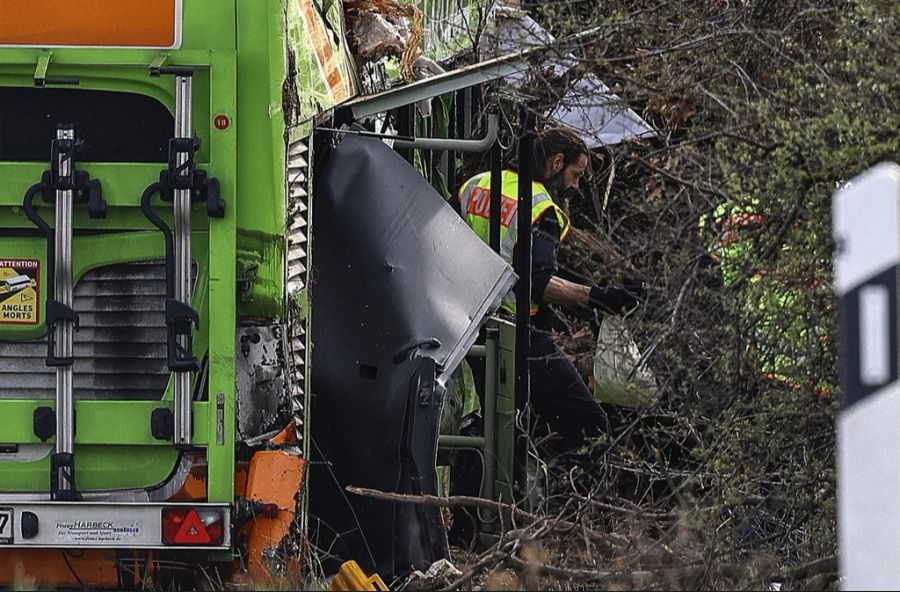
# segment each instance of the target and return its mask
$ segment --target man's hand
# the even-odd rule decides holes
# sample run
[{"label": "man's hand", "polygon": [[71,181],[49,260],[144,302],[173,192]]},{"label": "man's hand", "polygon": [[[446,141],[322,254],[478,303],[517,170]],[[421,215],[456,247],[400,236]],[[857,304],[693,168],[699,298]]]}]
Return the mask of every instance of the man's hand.
[{"label": "man's hand", "polygon": [[590,287],[558,277],[554,275],[550,279],[544,292],[542,300],[549,303],[561,305],[578,306],[589,306],[589,299]]},{"label": "man's hand", "polygon": [[552,276],[543,294],[543,301],[560,305],[586,306],[598,309],[604,312],[617,314],[635,305],[644,298],[646,290],[644,280],[637,276],[625,276],[621,285],[617,285],[608,280],[601,281],[593,286],[587,286],[561,278],[557,276]]}]

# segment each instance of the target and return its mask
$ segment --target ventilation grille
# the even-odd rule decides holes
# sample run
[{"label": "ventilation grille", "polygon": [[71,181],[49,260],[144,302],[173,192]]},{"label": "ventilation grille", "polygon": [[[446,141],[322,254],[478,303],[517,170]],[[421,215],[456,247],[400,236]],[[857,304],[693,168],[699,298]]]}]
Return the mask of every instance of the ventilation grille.
[{"label": "ventilation grille", "polygon": [[[74,385],[76,398],[110,400],[159,400],[168,385],[169,375],[166,365],[165,286],[165,265],[161,262],[140,262],[108,266],[91,270],[80,279],[74,290],[75,308],[80,318],[80,330],[75,333]],[[55,395],[55,370],[46,366],[47,343],[45,339],[23,342],[0,342],[0,398],[54,399]]]},{"label": "ventilation grille", "polygon": [[[305,297],[308,284],[309,257],[310,181],[309,146],[308,141],[296,141],[288,146],[287,186],[288,190],[287,261],[287,287],[289,301],[293,303]],[[308,331],[308,318],[303,307],[292,305],[289,319],[290,375],[293,415],[297,426],[297,435],[306,451],[306,431],[305,412],[308,407],[308,357],[307,339]]]}]

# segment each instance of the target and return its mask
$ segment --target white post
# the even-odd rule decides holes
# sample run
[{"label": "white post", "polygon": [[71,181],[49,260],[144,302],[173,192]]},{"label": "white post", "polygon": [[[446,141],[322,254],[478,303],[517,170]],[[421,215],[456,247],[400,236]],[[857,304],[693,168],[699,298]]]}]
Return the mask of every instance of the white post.
[{"label": "white post", "polygon": [[835,265],[836,287],[840,302],[841,388],[843,395],[843,407],[837,421],[838,451],[838,533],[840,563],[844,590],[900,590],[900,382],[898,378],[898,266],[900,262],[900,166],[882,164],[856,177],[833,195],[834,234],[838,248]]}]

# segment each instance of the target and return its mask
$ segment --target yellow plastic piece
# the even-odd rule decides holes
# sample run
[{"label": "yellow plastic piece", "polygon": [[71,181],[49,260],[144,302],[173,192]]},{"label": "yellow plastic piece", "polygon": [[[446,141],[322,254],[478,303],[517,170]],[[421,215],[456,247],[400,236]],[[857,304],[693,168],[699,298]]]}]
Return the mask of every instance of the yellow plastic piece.
[{"label": "yellow plastic piece", "polygon": [[370,590],[379,591],[388,591],[388,588],[378,574],[374,574],[368,578],[356,561],[351,560],[344,563],[327,588],[330,591],[366,591]]}]

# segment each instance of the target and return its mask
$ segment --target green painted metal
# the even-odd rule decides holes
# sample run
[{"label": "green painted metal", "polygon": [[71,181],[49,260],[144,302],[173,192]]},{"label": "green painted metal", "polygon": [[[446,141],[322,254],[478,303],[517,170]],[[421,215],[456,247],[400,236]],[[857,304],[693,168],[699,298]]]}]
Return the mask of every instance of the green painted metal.
[{"label": "green painted metal", "polygon": [[[299,2],[267,0],[263,8],[253,0],[192,0],[184,2],[183,45],[175,50],[65,48],[0,48],[0,86],[32,86],[35,75],[79,77],[79,88],[137,93],[152,97],[174,110],[174,87],[171,78],[149,76],[150,67],[181,65],[194,66],[194,131],[202,142],[197,163],[219,179],[228,204],[224,220],[210,220],[198,209],[194,217],[194,255],[199,267],[194,306],[200,312],[201,325],[195,336],[195,351],[209,354],[208,403],[195,403],[195,444],[207,449],[209,501],[232,501],[234,488],[235,330],[239,318],[279,320],[284,317],[285,140],[289,134],[283,104],[289,49],[300,69],[296,78],[297,96],[314,98],[292,120],[333,104],[314,47],[306,41],[309,23],[303,20]],[[94,401],[78,401],[77,453],[80,487],[112,488],[153,485],[173,468],[177,452],[148,437],[150,405],[168,404],[172,397],[171,386],[159,396],[161,403],[115,402],[104,408]],[[75,278],[100,265],[161,258],[163,238],[151,228],[138,208],[141,191],[158,176],[159,164],[81,163],[79,167],[102,181],[110,212],[105,220],[91,220],[81,208],[76,208],[75,227],[80,230],[116,230],[120,233],[77,236],[74,242]],[[0,235],[0,256],[41,259],[43,286],[46,281],[45,243],[41,236],[21,236],[22,229],[33,229],[21,209],[22,194],[48,167],[47,163],[0,163],[0,229],[19,229],[19,235]],[[0,491],[46,489],[46,462],[0,464]],[[29,418],[36,401],[0,401],[0,414],[18,417],[15,428],[0,426],[0,442],[34,443]],[[0,339],[15,340],[40,338],[46,327],[0,327]],[[253,279],[239,303],[237,296],[237,273],[253,269]],[[342,48],[331,40],[331,47],[344,74],[351,75]],[[340,27],[340,5],[335,2],[326,13],[331,27]],[[226,129],[217,129],[212,119],[224,115],[231,121]],[[171,223],[169,208],[160,206],[158,212]],[[121,471],[121,466],[140,467],[140,471]],[[44,217],[52,218],[51,208],[42,208]],[[216,425],[220,412],[225,425]]]},{"label": "green painted metal", "polygon": [[[149,446],[145,447],[105,444],[76,446],[78,488],[87,491],[144,488],[164,482],[172,472],[177,457],[170,447]],[[26,463],[4,462],[0,477],[3,481],[2,493],[12,493],[44,491],[48,490],[49,456],[40,461]]]},{"label": "green painted metal", "polygon": [[[287,61],[288,0],[218,0],[184,0],[182,46],[174,50],[71,48],[0,48],[0,86],[32,86],[35,74],[79,77],[79,88],[138,93],[155,98],[174,112],[174,82],[170,76],[150,77],[150,66],[186,65],[194,67],[194,127],[202,143],[196,163],[218,178],[227,204],[225,218],[209,220],[199,205],[193,217],[193,254],[199,268],[194,303],[202,322],[195,335],[195,353],[209,355],[208,401],[194,403],[194,442],[207,453],[209,502],[232,502],[234,495],[235,405],[235,330],[240,318],[279,320],[284,316],[285,143],[287,135],[282,103]],[[171,404],[171,384],[157,402],[76,401],[78,486],[91,489],[152,486],[165,478],[175,466],[177,451],[149,436],[149,415],[153,408]],[[77,167],[100,179],[109,208],[106,220],[90,220],[82,206],[76,206],[74,252],[76,279],[94,267],[163,257],[163,240],[140,212],[140,194],[158,177],[162,164],[79,163]],[[42,286],[46,281],[45,240],[36,233],[21,208],[22,196],[48,166],[48,162],[20,163],[0,162],[0,257],[36,258],[42,261]],[[53,401],[0,400],[0,417],[14,419],[0,423],[0,442],[27,444],[37,441],[30,428],[33,407]],[[49,472],[45,460],[33,463],[0,462],[0,492],[46,490]],[[35,339],[45,333],[46,327],[0,327],[0,340]],[[247,298],[237,302],[237,272],[248,266],[257,270]],[[212,124],[216,116],[226,116],[231,124],[221,130]],[[158,211],[171,224],[171,207],[160,205]],[[52,221],[52,207],[41,207],[42,214]],[[117,232],[83,235],[84,230]],[[219,429],[217,422],[220,412],[225,422]]]},{"label": "green painted metal", "polygon": [[[182,65],[194,67],[194,127],[202,143],[196,163],[219,179],[227,205],[224,219],[208,219],[200,205],[193,214],[193,254],[199,268],[193,304],[202,319],[195,336],[195,352],[209,355],[209,377],[205,400],[194,403],[194,444],[206,451],[209,502],[231,502],[234,498],[235,434],[235,329],[242,320],[269,322],[284,320],[289,305],[296,321],[308,321],[310,313],[306,291],[285,302],[286,141],[310,137],[312,117],[351,96],[355,76],[342,46],[341,4],[294,0],[184,0],[183,43],[178,49],[0,48],[0,86],[32,87],[35,75],[79,77],[81,89],[139,93],[156,99],[174,112],[174,83],[170,76],[150,77],[150,67]],[[171,384],[156,402],[77,400],[76,454],[79,486],[90,490],[155,486],[173,471],[179,452],[149,435],[149,415],[156,408],[172,404]],[[163,239],[145,219],[138,204],[143,189],[158,178],[160,164],[79,163],[78,168],[101,180],[110,212],[105,220],[90,220],[82,205],[76,208],[74,223],[79,232],[74,241],[75,279],[103,265],[162,258]],[[39,179],[49,163],[0,163],[0,257],[33,258],[42,260],[42,285],[46,285],[45,242],[25,216],[20,204],[25,190]],[[504,328],[501,347],[500,390],[497,401],[498,462],[495,489],[505,500],[512,500],[512,467],[515,412],[509,332]],[[30,420],[35,407],[52,401],[0,400],[0,443],[36,444]],[[36,462],[0,462],[0,492],[46,491],[48,478],[47,458]],[[47,328],[0,326],[0,341],[39,338]],[[329,67],[341,75],[345,88],[328,81]],[[170,207],[158,205],[158,212],[172,224]],[[221,129],[212,123],[218,116],[228,117],[229,125]],[[52,220],[52,208],[41,206],[43,215]],[[316,40],[317,27],[328,34]]]},{"label": "green painted metal", "polygon": [[[89,490],[143,488],[162,482],[170,475],[178,454],[169,443],[154,439],[150,431],[149,417],[153,410],[166,406],[164,402],[140,401],[77,401],[75,407],[77,418],[88,417],[91,421],[80,421],[75,440],[75,453],[78,460],[78,487]],[[46,489],[49,469],[49,456],[37,461],[0,463],[0,481],[3,492],[26,492]],[[4,437],[21,445],[41,443],[31,430],[34,408],[44,405],[54,406],[47,401],[9,400],[2,405],[8,427],[4,432]],[[205,445],[210,431],[207,421],[209,402],[194,402],[196,444]],[[55,442],[52,437],[47,444]]]},{"label": "green painted metal", "polygon": [[[153,410],[166,407],[165,402],[145,401],[114,401],[80,400],[75,403],[76,413],[85,417],[89,416],[93,421],[81,423],[75,438],[76,445],[102,445],[153,446],[164,447],[169,445],[166,441],[157,440],[152,436],[148,419]],[[42,441],[32,432],[31,420],[34,409],[40,406],[53,406],[52,401],[16,400],[6,400],[3,407],[6,422],[10,424],[4,434],[20,444],[38,444]],[[199,415],[195,419],[195,430],[198,435],[197,441],[202,444],[206,443],[207,425],[206,415],[210,403],[206,401],[193,402],[194,412]],[[0,465],[0,482],[2,479],[5,463]],[[51,437],[47,442],[54,442],[55,438]]]},{"label": "green painted metal", "polygon": [[[296,123],[306,121],[319,113],[336,105],[353,94],[356,76],[342,44],[338,43],[333,31],[343,31],[342,2],[335,2],[325,5],[317,0],[289,0],[285,6],[287,45],[295,66],[291,76],[295,77],[295,85],[299,92],[296,98],[297,104],[291,106]],[[329,82],[326,70],[332,70],[333,79]],[[311,20],[310,16],[317,17],[318,23]]]},{"label": "green painted metal", "polygon": [[239,44],[242,49],[238,54],[236,66],[240,83],[237,89],[237,120],[239,124],[239,171],[237,194],[246,198],[237,200],[237,269],[255,268],[255,277],[250,294],[241,301],[241,316],[278,319],[282,316],[284,287],[285,167],[285,126],[282,105],[282,90],[286,69],[284,8],[280,0],[267,0],[267,9],[261,10],[257,3],[245,2],[239,5]]}]

